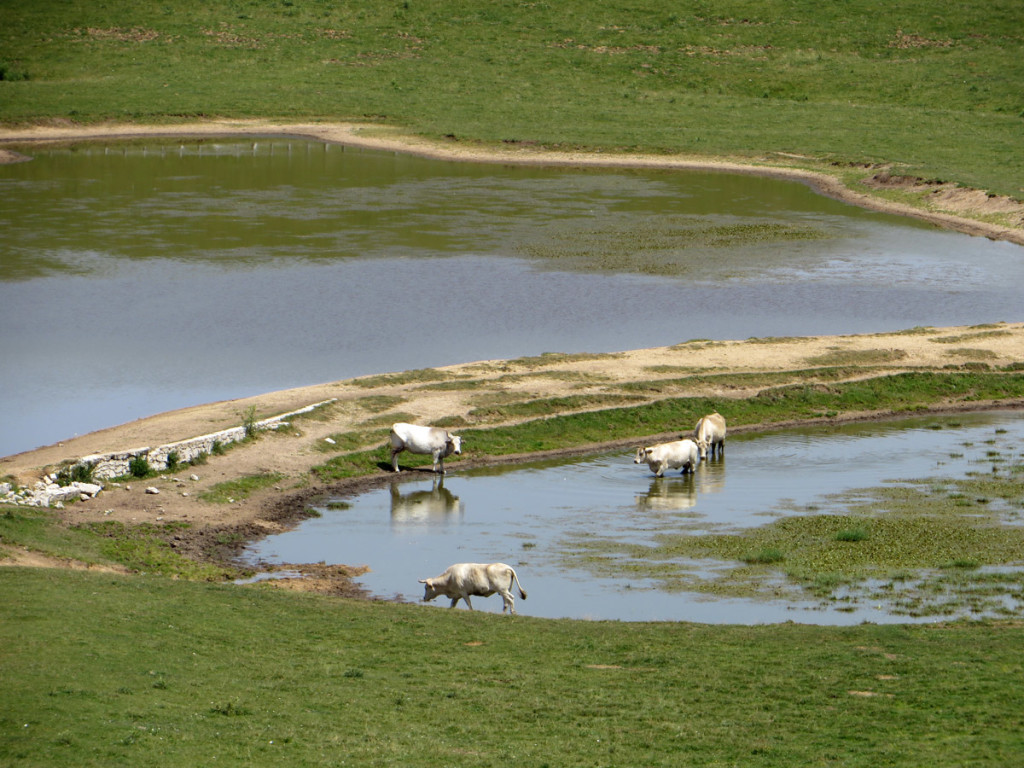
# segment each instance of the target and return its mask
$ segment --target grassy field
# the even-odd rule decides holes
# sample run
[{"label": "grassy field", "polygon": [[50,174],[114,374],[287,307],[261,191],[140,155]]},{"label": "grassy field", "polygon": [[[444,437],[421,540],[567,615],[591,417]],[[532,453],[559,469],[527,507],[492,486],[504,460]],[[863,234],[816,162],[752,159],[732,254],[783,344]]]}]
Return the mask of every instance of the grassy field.
[{"label": "grassy field", "polygon": [[520,142],[562,147],[723,155],[816,165],[893,163],[901,173],[948,180],[1020,198],[1024,166],[1020,145],[1024,98],[1024,11],[1016,0],[974,0],[945,8],[916,0],[894,4],[871,0],[835,3],[728,0],[714,4],[657,0],[631,5],[595,0],[545,3],[414,0],[405,3],[239,0],[81,3],[11,0],[0,9],[0,121],[10,124],[57,120],[177,121],[214,116],[370,121],[395,126],[423,135],[489,143]]},{"label": "grassy field", "polygon": [[1020,686],[1024,629],[1018,623],[993,625],[812,627],[796,625],[750,627],[555,621],[410,606],[363,603],[267,590],[79,572],[7,569],[0,576],[0,660],[5,685],[0,720],[0,763],[9,766],[206,766],[218,764],[296,766],[786,766],[1016,765],[1024,752],[1024,695]]},{"label": "grassy field", "polygon": [[[219,568],[186,566],[152,530],[60,529],[45,512],[0,509],[2,540],[167,576],[0,568],[1,765],[16,766],[384,765],[435,766],[1016,765],[1024,759],[1023,629],[1018,621],[940,626],[748,627],[556,621],[353,601],[225,585]],[[919,1],[763,2],[532,3],[413,0],[404,3],[238,0],[80,3],[10,0],[0,5],[0,124],[127,121],[176,122],[215,116],[364,121],[454,141],[708,155],[840,169],[853,164],[892,163],[899,173],[952,181],[1020,198],[1024,176],[1024,10],[1015,0],[974,0],[947,9]],[[737,424],[856,408],[915,408],[951,393],[997,396],[1013,378],[953,373],[943,378],[904,377],[883,386],[781,389],[737,417]],[[529,428],[475,434],[478,447],[494,453],[556,447],[567,426],[608,436],[609,414],[547,419]],[[616,430],[633,435],[704,405],[690,401],[669,415],[652,409],[618,409]],[[880,539],[877,521],[850,518],[829,536],[858,547]],[[332,458],[319,471],[327,478],[366,472],[378,455]],[[780,551],[807,531],[772,528],[748,546]],[[822,556],[808,549],[797,565]]]},{"label": "grassy field", "polygon": [[[0,541],[99,565],[121,564],[135,573],[19,568],[0,568],[0,663],[5,689],[0,715],[0,764],[14,766],[205,766],[213,764],[474,766],[839,765],[849,766],[1014,765],[1024,758],[1024,696],[1019,685],[1024,628],[1017,619],[906,626],[817,627],[788,624],[755,627],[549,620],[520,616],[351,600],[223,583],[232,570],[184,560],[170,545],[174,531],[151,526],[61,526],[52,510],[0,507]],[[777,523],[727,536],[666,536],[648,557],[593,538],[571,556],[616,568],[661,568],[682,557],[715,558],[740,564],[725,586],[742,596],[753,571],[776,569],[799,588],[823,595],[866,576],[906,583],[919,568],[940,570],[939,586],[962,604],[995,599],[1021,590],[1014,572],[996,584],[979,566],[1020,561],[1019,527],[1004,528],[991,499],[1019,509],[1024,500],[1024,473],[1019,458],[990,453],[993,471],[834,502],[847,512],[827,515],[808,509]],[[952,373],[893,377],[834,389],[786,387],[737,409],[744,423],[769,422],[837,407],[913,411],[939,394],[1019,398],[1019,373]],[[541,443],[602,418],[589,414],[520,427],[516,443],[533,433]],[[608,429],[646,429],[643,411],[606,415]],[[906,612],[920,614],[935,597],[924,584],[905,596]],[[509,435],[497,429],[489,449],[498,456]],[[374,472],[375,460],[367,454],[361,468]],[[671,581],[680,574],[648,574]],[[682,400],[680,414],[696,403]]]}]

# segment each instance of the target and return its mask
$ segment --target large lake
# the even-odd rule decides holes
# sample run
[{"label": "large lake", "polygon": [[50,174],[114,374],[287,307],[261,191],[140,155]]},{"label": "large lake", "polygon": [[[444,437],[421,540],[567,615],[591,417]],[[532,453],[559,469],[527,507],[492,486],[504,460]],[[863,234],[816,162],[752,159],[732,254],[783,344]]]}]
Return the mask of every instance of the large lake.
[{"label": "large lake", "polygon": [[706,339],[867,332],[1019,319],[1024,300],[1024,260],[1019,246],[939,230],[913,221],[865,211],[821,196],[799,183],[717,173],[560,169],[453,163],[284,138],[261,140],[148,141],[31,149],[32,162],[0,166],[0,406],[0,456],[179,407],[373,373],[548,352],[604,352]]}]

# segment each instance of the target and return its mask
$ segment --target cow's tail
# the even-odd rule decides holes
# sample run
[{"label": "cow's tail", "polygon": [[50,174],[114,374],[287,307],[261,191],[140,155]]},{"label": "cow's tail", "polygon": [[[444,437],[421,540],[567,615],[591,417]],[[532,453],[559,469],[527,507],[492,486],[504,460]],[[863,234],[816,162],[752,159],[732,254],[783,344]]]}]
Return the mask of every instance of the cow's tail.
[{"label": "cow's tail", "polygon": [[523,588],[514,569],[510,567],[508,568],[512,575],[512,582],[518,587],[520,598],[524,600],[527,599],[527,593]]}]

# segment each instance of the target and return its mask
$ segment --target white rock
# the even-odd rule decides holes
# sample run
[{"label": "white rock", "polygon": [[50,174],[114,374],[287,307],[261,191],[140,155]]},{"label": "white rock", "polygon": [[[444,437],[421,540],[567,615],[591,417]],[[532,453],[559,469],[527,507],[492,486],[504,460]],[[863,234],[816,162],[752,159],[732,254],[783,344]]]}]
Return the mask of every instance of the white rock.
[{"label": "white rock", "polygon": [[145,493],[148,494],[155,495],[160,493],[160,490],[155,487],[151,486],[145,489]]}]

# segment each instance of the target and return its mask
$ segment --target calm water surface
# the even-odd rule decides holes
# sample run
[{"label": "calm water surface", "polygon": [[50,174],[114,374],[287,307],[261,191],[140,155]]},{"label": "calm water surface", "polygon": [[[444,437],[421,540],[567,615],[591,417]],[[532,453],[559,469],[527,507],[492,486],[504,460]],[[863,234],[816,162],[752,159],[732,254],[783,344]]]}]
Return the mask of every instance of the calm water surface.
[{"label": "calm water surface", "polygon": [[[423,594],[417,579],[439,575],[450,563],[502,561],[514,565],[530,597],[517,603],[518,611],[532,616],[628,620],[682,620],[715,623],[766,623],[790,620],[807,623],[905,622],[914,620],[888,613],[884,606],[863,605],[852,611],[803,603],[714,598],[694,593],[667,591],[657,583],[604,577],[573,567],[564,554],[577,537],[591,534],[639,544],[649,544],[656,534],[685,530],[694,534],[759,526],[812,505],[820,512],[830,509],[829,494],[911,479],[965,475],[969,471],[991,472],[993,451],[1018,458],[1024,450],[1024,416],[1016,412],[907,419],[891,423],[794,430],[729,438],[725,459],[706,462],[692,477],[674,473],[659,480],[624,451],[579,460],[536,463],[512,469],[452,472],[441,482],[412,473],[388,487],[347,500],[347,509],[320,508],[322,516],[248,547],[250,562],[367,564],[372,571],[359,580],[377,596],[416,602]],[[476,610],[501,611],[499,597],[475,600]],[[1021,509],[1006,509],[1006,521],[1020,524]],[[711,573],[724,563],[700,563]]]},{"label": "calm water surface", "polygon": [[289,139],[91,144],[68,148],[32,149],[33,161],[0,167],[0,392],[5,419],[0,431],[0,456],[170,409],[372,373],[550,352],[606,352],[706,338],[852,333],[1018,319],[1024,302],[1024,260],[1019,247],[932,229],[909,220],[872,213],[822,197],[797,183],[711,173],[526,168],[452,163]]}]

